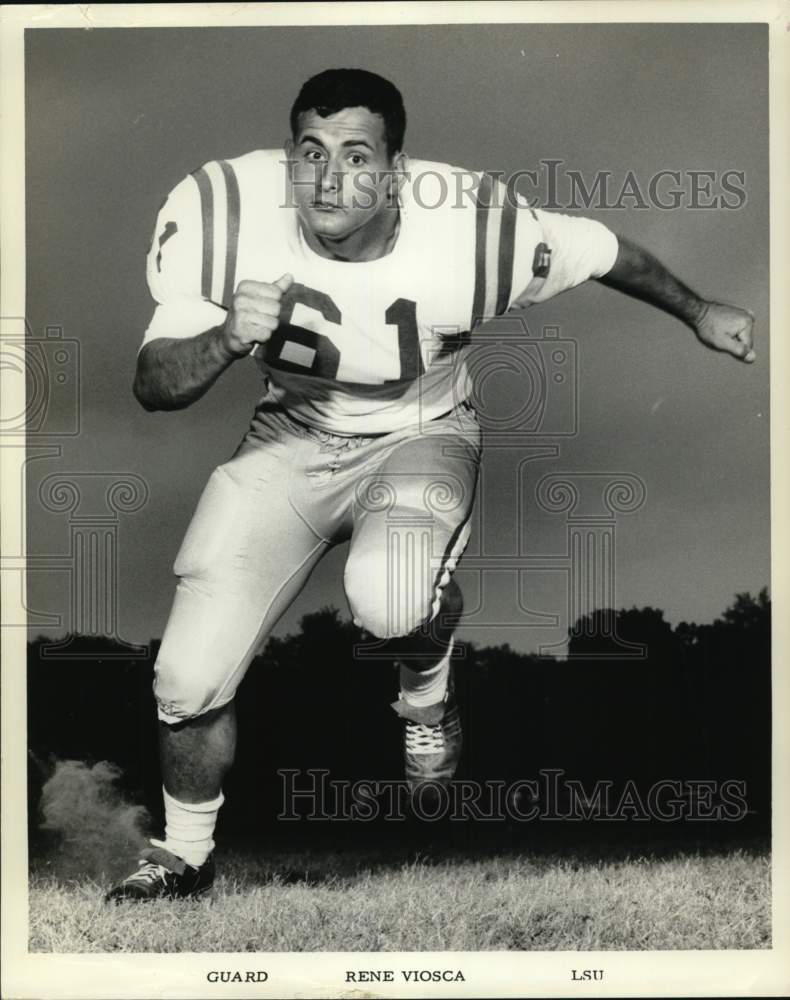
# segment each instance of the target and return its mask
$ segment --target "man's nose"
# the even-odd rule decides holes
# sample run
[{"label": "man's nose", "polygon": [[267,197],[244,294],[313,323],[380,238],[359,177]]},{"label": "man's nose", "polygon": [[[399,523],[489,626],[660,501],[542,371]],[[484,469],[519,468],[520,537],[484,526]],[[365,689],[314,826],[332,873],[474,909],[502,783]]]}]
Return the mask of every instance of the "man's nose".
[{"label": "man's nose", "polygon": [[342,186],[342,174],[337,163],[331,160],[322,165],[319,180],[321,191],[327,193],[333,193],[339,191]]}]

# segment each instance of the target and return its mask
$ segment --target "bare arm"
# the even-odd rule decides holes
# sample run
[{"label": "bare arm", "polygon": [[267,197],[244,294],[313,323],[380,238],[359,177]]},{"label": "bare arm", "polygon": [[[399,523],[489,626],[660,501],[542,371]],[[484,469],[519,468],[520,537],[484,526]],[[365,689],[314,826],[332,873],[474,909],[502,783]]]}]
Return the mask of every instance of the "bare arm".
[{"label": "bare arm", "polygon": [[680,281],[650,253],[623,237],[618,237],[619,248],[615,263],[607,274],[598,279],[601,283],[649,303],[678,318],[693,330],[701,342],[712,349],[728,353],[748,363],[754,361],[755,353],[752,347],[752,334],[753,316],[748,311],[732,306],[703,299]]},{"label": "bare arm", "polygon": [[186,407],[203,395],[237,356],[231,353],[226,346],[222,327],[215,327],[197,336],[186,338],[158,338],[145,345],[139,353],[133,390],[135,396],[144,408],[149,411],[178,409]]},{"label": "bare arm", "polygon": [[138,355],[136,374],[133,389],[136,398],[146,410],[173,410],[186,407],[201,397],[232,362],[249,354],[254,345],[266,342],[279,323],[282,296],[292,284],[292,275],[284,275],[273,284],[251,281],[241,281],[237,289],[225,323],[193,337],[183,338],[157,338],[145,345]]}]

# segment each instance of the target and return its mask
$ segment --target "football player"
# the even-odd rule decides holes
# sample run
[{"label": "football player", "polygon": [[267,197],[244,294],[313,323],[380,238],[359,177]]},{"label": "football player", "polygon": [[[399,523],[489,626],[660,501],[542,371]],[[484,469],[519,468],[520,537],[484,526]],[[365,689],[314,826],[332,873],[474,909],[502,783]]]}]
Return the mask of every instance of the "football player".
[{"label": "football player", "polygon": [[400,695],[393,707],[403,721],[405,774],[414,791],[451,779],[460,754],[461,730],[449,673],[455,629],[463,599],[452,574],[467,542],[481,442],[464,357],[469,335],[483,320],[542,301],[593,278],[677,316],[707,346],[752,363],[752,314],[698,297],[644,250],[595,221],[534,210],[495,176],[407,158],[403,150],[405,115],[401,95],[391,83],[368,71],[340,69],[325,71],[304,84],[293,106],[286,149],[261,150],[204,165],[173,188],[159,215],[148,261],[148,285],[157,304],[139,352],[134,392],[147,411],[185,408],[205,393],[229,366],[252,356],[263,373],[264,390],[236,454],[212,472],[175,560],[176,594],[154,671],[166,824],[164,840],[153,841],[135,872],[107,894],[112,900],[196,896],[213,884],[213,833],[236,743],[234,694],[250,662],[329,547],[350,540],[343,584],[355,622],[378,640],[378,650],[400,664]]}]

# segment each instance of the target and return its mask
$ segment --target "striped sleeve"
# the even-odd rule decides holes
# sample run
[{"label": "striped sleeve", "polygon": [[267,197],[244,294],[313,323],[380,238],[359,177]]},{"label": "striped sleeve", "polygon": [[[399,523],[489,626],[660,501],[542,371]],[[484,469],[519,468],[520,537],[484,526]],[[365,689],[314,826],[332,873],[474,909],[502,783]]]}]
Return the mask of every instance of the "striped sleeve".
[{"label": "striped sleeve", "polygon": [[472,325],[503,314],[511,307],[521,307],[550,298],[591,278],[603,276],[613,266],[617,253],[617,238],[607,227],[591,219],[562,215],[534,209],[526,203],[509,196],[502,182],[483,173],[476,193],[475,248],[475,280]]},{"label": "striped sleeve", "polygon": [[157,305],[141,346],[160,337],[188,338],[203,332],[224,321],[235,287],[239,237],[240,189],[233,165],[225,160],[204,165],[180,182],[171,192],[160,211],[147,260],[147,278],[149,290]]},{"label": "striped sleeve", "polygon": [[505,198],[503,185],[487,173],[482,173],[475,195],[475,279],[472,310],[472,326],[505,312],[510,304],[512,293],[517,208]]}]

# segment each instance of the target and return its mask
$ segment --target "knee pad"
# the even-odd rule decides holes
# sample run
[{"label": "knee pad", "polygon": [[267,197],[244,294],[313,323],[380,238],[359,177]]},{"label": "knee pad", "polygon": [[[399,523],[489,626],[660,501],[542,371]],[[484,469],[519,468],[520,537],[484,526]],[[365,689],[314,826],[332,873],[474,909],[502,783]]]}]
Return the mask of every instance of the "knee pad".
[{"label": "knee pad", "polygon": [[202,670],[200,660],[189,662],[183,658],[172,659],[161,651],[155,665],[153,689],[157,705],[157,716],[163,723],[174,724],[196,718],[231,701],[235,693],[236,685],[227,683],[226,677],[214,671]]},{"label": "knee pad", "polygon": [[157,674],[154,683],[154,694],[157,705],[157,715],[160,721],[170,724],[175,724],[193,719],[221,705],[214,703],[216,691],[195,685],[184,685],[174,684],[171,677],[166,674],[164,681],[161,674]]},{"label": "knee pad", "polygon": [[407,636],[425,626],[434,614],[432,581],[426,581],[425,574],[415,573],[408,579],[399,579],[398,574],[388,572],[386,560],[365,554],[351,556],[346,566],[344,577],[345,591],[355,624],[379,638],[384,639]]}]

